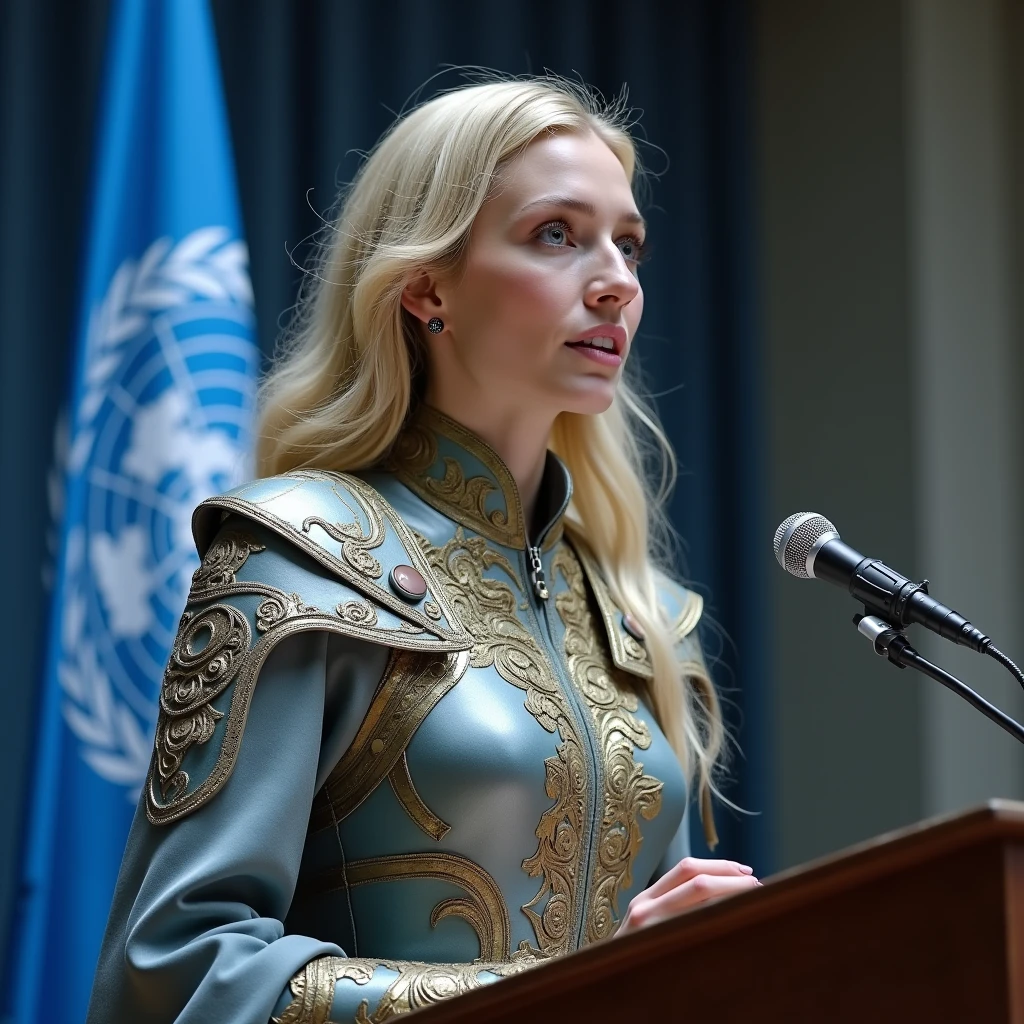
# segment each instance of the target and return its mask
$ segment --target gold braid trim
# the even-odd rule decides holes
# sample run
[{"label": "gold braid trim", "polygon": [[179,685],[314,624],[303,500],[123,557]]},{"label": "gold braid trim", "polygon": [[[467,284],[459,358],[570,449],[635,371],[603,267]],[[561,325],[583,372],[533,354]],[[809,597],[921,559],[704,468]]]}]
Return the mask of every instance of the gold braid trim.
[{"label": "gold braid trim", "polygon": [[353,968],[362,967],[360,984],[364,984],[371,979],[374,967],[333,957],[322,957],[307,963],[292,979],[290,984],[293,1000],[278,1017],[272,1017],[272,1024],[328,1024],[334,998],[335,983],[340,975],[335,965],[351,963]]},{"label": "gold braid trim", "polygon": [[355,1014],[355,1024],[383,1024],[395,1017],[477,989],[487,982],[479,977],[485,972],[504,978],[520,973],[549,959],[547,955],[532,948],[524,941],[508,960],[493,962],[480,960],[464,964],[440,964],[371,958],[322,957],[309,963],[296,974],[290,985],[294,999],[279,1017],[272,1018],[272,1024],[329,1024],[337,981],[350,980],[361,986],[369,983],[378,967],[398,974],[371,1011],[368,999],[360,1001]]}]

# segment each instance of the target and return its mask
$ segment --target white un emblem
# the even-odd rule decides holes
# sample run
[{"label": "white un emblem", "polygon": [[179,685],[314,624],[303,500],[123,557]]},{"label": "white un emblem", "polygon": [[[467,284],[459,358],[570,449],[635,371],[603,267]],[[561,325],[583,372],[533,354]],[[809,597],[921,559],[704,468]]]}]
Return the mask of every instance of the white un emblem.
[{"label": "white un emblem", "polygon": [[59,678],[64,693],[64,719],[80,741],[83,758],[104,780],[127,787],[133,800],[148,770],[159,686],[197,561],[190,531],[191,512],[202,499],[228,489],[248,477],[258,352],[253,342],[253,311],[245,245],[223,227],[200,228],[174,245],[169,239],[156,240],[138,260],[126,260],[117,270],[89,323],[84,381],[70,433],[65,481],[69,521],[63,568]]}]

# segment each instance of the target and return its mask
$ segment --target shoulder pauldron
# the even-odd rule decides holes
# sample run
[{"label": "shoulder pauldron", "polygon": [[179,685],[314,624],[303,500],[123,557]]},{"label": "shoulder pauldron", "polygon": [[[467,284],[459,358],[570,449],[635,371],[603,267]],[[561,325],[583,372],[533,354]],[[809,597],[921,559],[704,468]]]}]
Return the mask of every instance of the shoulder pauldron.
[{"label": "shoulder pauldron", "polygon": [[[596,560],[582,544],[576,552],[591,585],[608,639],[612,660],[618,668],[646,679],[653,677],[653,668],[649,654],[643,641],[642,630],[638,630],[635,620],[617,604]],[[696,627],[703,612],[703,599],[697,594],[671,581],[665,580],[659,590],[659,599],[674,638],[677,657],[685,675],[695,671],[706,674]]]},{"label": "shoulder pauldron", "polygon": [[[223,786],[235,764],[253,688],[269,652],[284,637],[306,630],[324,630],[395,648],[444,654],[468,650],[473,641],[456,617],[410,530],[386,501],[364,481],[345,474],[299,470],[283,476],[259,480],[199,505],[193,518],[193,530],[202,562],[197,569],[162,684],[154,753],[146,786],[146,813],[153,824],[171,822],[202,806]],[[194,780],[182,766],[188,756]]]}]

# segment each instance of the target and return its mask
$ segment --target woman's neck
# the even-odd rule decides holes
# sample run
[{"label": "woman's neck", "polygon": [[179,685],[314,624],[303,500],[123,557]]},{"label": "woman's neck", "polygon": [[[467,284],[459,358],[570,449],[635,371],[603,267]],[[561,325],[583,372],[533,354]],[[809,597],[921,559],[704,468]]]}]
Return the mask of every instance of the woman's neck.
[{"label": "woman's neck", "polygon": [[426,398],[427,404],[475,433],[494,450],[508,469],[516,484],[529,534],[533,534],[532,524],[545,466],[548,443],[553,420],[517,411],[513,412],[488,408],[485,401],[461,398],[457,401],[446,400],[449,396],[435,394],[429,388]]}]

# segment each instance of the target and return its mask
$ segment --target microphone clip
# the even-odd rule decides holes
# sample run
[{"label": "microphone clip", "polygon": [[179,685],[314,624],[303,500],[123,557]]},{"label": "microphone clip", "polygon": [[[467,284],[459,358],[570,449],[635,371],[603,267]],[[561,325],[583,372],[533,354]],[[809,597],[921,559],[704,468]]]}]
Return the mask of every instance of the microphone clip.
[{"label": "microphone clip", "polygon": [[[869,640],[875,653],[901,669],[906,667],[907,662],[917,657],[917,653],[910,644],[906,636],[896,627],[874,614],[866,606],[864,614],[857,613],[853,618],[853,622],[859,632]],[[923,586],[926,586],[928,581],[924,581]]]}]

